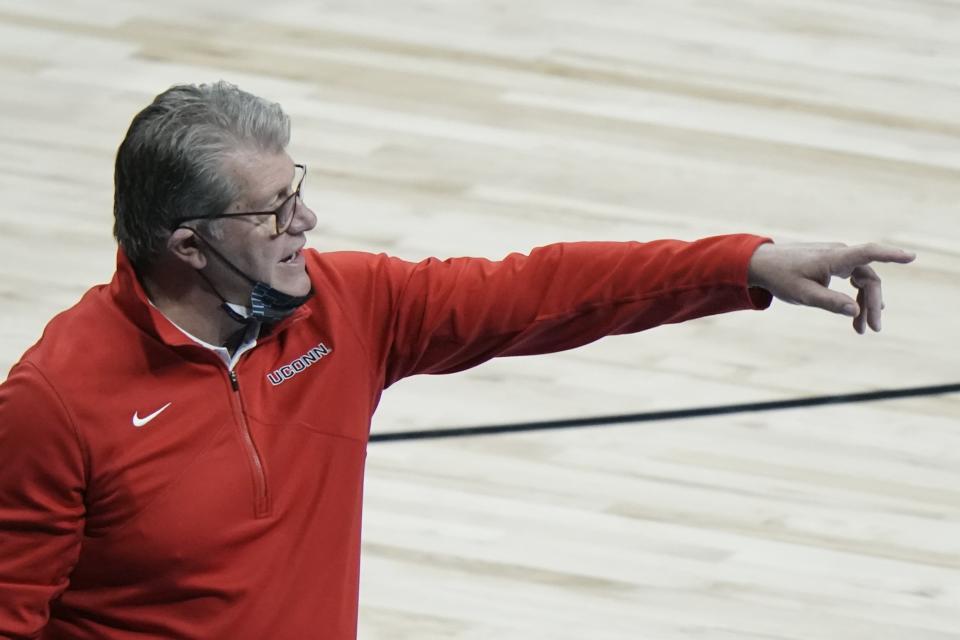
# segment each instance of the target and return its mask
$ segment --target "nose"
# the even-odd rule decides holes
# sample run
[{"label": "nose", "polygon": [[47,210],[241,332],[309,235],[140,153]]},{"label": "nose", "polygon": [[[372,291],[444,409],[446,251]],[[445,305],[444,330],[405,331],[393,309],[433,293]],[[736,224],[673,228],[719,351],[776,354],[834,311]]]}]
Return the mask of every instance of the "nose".
[{"label": "nose", "polygon": [[299,199],[296,205],[294,216],[286,232],[293,235],[304,233],[313,229],[317,223],[317,217],[310,207],[305,204],[302,199]]}]

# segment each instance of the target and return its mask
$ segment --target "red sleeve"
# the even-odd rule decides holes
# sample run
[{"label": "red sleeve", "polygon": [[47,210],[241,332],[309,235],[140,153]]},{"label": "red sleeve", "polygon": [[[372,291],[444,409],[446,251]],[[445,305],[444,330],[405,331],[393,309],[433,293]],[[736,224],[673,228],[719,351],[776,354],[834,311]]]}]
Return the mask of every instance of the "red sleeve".
[{"label": "red sleeve", "polygon": [[758,245],[771,240],[747,234],[708,238],[691,243],[669,240],[641,243],[588,242],[549,245],[535,250],[529,255],[511,254],[499,263],[477,258],[431,259],[416,264],[390,259],[391,281],[403,287],[395,297],[385,363],[385,385],[418,373],[448,373],[472,367],[493,357],[554,352],[586,344],[605,335],[636,332],[659,325],[735,310],[767,308],[772,298],[766,291],[747,288],[747,271],[750,258]]},{"label": "red sleeve", "polygon": [[59,398],[40,372],[29,363],[21,363],[14,368],[9,377],[0,387],[0,522],[0,637],[34,637],[41,632],[49,617],[49,603],[67,587],[69,574],[77,560],[84,521],[85,456],[73,424]]}]

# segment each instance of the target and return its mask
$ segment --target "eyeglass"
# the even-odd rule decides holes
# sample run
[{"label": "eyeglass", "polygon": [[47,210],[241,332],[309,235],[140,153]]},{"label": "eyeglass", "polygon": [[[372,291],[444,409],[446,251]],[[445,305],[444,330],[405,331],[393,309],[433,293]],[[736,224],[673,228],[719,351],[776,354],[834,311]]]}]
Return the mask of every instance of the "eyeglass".
[{"label": "eyeglass", "polygon": [[204,216],[194,216],[179,218],[172,221],[174,228],[185,222],[195,220],[208,220],[248,216],[256,216],[273,215],[275,220],[275,234],[279,235],[285,232],[290,226],[296,214],[297,202],[301,200],[301,190],[307,171],[306,165],[296,163],[294,168],[300,172],[299,178],[295,177],[294,182],[296,186],[293,192],[281,202],[275,210],[227,213]]}]

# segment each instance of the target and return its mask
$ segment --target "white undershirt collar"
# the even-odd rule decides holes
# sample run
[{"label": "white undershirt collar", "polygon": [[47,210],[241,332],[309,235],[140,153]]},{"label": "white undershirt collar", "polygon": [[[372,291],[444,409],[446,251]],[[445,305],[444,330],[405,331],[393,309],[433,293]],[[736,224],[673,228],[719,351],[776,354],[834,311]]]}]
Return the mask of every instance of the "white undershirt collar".
[{"label": "white undershirt collar", "polygon": [[220,357],[231,372],[242,354],[256,346],[261,326],[260,322],[256,321],[249,324],[244,334],[242,342],[231,357],[227,347],[211,344],[193,335],[178,325],[158,308],[152,301],[148,300],[151,306],[158,310],[169,322],[186,336],[199,345],[212,351]]}]

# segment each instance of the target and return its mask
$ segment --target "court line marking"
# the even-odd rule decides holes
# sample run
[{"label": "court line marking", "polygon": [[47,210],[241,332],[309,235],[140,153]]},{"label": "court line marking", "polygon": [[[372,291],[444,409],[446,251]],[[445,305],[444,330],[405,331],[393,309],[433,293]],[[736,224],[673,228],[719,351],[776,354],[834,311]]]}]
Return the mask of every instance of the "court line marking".
[{"label": "court line marking", "polygon": [[555,420],[419,430],[373,434],[369,437],[369,442],[387,442],[462,437],[590,427],[640,422],[648,422],[789,409],[938,395],[960,392],[960,383],[834,395],[818,396],[785,400],[710,406],[672,410]]}]

